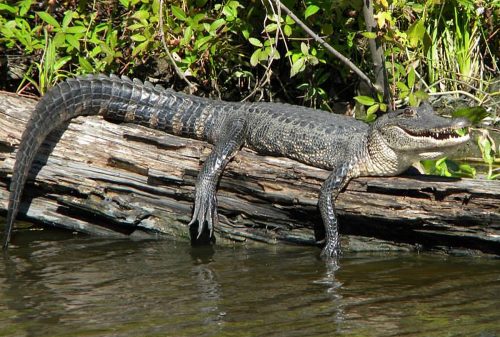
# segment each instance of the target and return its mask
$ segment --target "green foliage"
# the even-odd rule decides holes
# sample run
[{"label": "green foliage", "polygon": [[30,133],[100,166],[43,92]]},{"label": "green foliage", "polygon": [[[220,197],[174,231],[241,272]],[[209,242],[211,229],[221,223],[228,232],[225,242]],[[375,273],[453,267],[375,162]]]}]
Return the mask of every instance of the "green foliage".
[{"label": "green foliage", "polygon": [[490,115],[489,114],[484,107],[477,106],[475,107],[467,107],[455,110],[452,114],[452,117],[458,118],[459,117],[467,118],[469,120],[474,124],[476,124],[480,122]]},{"label": "green foliage", "polygon": [[410,106],[418,107],[422,101],[428,99],[428,95],[422,90],[416,89],[416,83],[415,79],[416,77],[415,70],[411,65],[406,77],[406,82],[401,78],[401,74],[395,73],[395,75],[399,75],[399,80],[396,81],[396,86],[398,90],[399,95],[398,96],[401,100],[407,99]]},{"label": "green foliage", "polygon": [[[367,72],[371,70],[370,58],[366,58],[366,39],[379,39],[386,43],[387,64],[393,97],[416,106],[428,91],[484,89],[488,73],[481,70],[486,59],[495,69],[496,57],[488,42],[494,30],[490,23],[498,19],[499,1],[477,2],[472,0],[393,2],[375,1],[378,32],[365,32],[364,24],[360,17],[361,1],[340,1],[310,0],[303,2],[288,0],[286,4],[315,31]],[[310,40],[296,23],[287,15],[278,15],[279,11],[269,3],[245,3],[233,0],[212,3],[207,0],[166,2],[163,9],[165,40],[180,68],[186,75],[195,77],[198,82],[218,86],[225,84],[230,89],[243,80],[248,86],[263,83],[273,90],[273,78],[283,79],[285,69],[294,79],[283,87],[288,96],[303,97],[301,104],[324,107],[330,106],[331,100],[325,92],[346,90],[345,86],[334,87],[334,80],[349,84],[354,83],[348,70],[341,66],[339,75],[331,76],[331,67],[339,62]],[[0,43],[12,50],[21,50],[39,63],[49,42],[54,45],[56,56],[72,57],[61,69],[73,73],[100,72],[130,72],[153,58],[160,59],[165,57],[159,26],[160,0],[120,0],[103,3],[82,1],[75,7],[50,6],[45,9],[29,0],[22,0],[12,4],[0,4]],[[31,78],[36,79],[38,67],[32,67]],[[271,73],[271,80],[261,81]],[[485,94],[478,90],[479,97]]]},{"label": "green foliage", "polygon": [[[395,97],[408,100],[412,106],[421,99],[422,94],[416,94],[424,86],[428,92],[470,90],[481,99],[488,95],[484,90],[488,85],[493,74],[485,71],[485,60],[489,60],[491,67],[498,69],[497,59],[490,47],[490,39],[487,30],[492,21],[498,21],[500,1],[480,2],[469,0],[429,1],[393,3],[391,10],[383,6],[381,11],[377,13],[378,23],[387,47],[386,54],[392,59],[387,65],[391,78],[390,82],[395,84],[392,88]],[[411,81],[412,71],[415,81]]]},{"label": "green foliage", "polygon": [[483,131],[477,139],[478,146],[481,152],[482,157],[484,162],[488,165],[487,179],[500,179],[500,173],[494,173],[495,171],[498,172],[500,171],[499,167],[494,171],[494,166],[496,159],[497,153],[495,149],[495,144],[493,140],[489,135],[487,131]]},{"label": "green foliage", "polygon": [[377,116],[376,113],[380,111],[385,113],[387,110],[387,104],[383,102],[383,96],[379,93],[377,96],[378,101],[369,96],[355,96],[354,99],[359,103],[367,108],[366,111],[365,122],[371,122],[375,120]]},{"label": "green foliage", "polygon": [[46,11],[33,11],[34,4],[28,0],[19,2],[14,6],[0,5],[0,42],[8,48],[22,50],[28,56],[33,56],[33,61],[29,70],[25,75],[21,83],[20,88],[26,82],[31,83],[39,94],[43,94],[48,88],[71,73],[81,73],[112,70],[115,68],[109,66],[122,56],[118,46],[117,32],[112,30],[110,24],[95,24],[96,12],[87,16],[72,10],[67,10],[56,15],[50,13]]},{"label": "green foliage", "polygon": [[[22,0],[0,3],[0,53],[26,56],[27,71],[18,83],[19,91],[43,94],[50,86],[69,75],[100,72],[126,74],[140,73],[141,78],[154,77],[171,82],[172,66],[161,65],[167,57],[167,47],[181,72],[199,85],[205,93],[227,99],[240,99],[245,96],[284,100],[293,103],[330,110],[335,100],[355,100],[366,108],[365,121],[373,121],[377,114],[385,112],[389,108],[380,96],[372,97],[357,91],[358,81],[351,72],[313,40],[287,15],[277,9],[274,2],[213,1],[203,0],[181,1],[164,1],[162,9],[158,0],[69,1],[51,6],[42,1]],[[286,0],[286,5],[314,31],[368,74],[373,71],[367,43],[370,38],[385,43],[386,68],[389,76],[390,89],[395,101],[416,106],[430,95],[445,91],[467,92],[477,96],[479,102],[486,102],[494,95],[487,92],[489,79],[495,74],[484,69],[498,69],[497,58],[498,43],[495,37],[500,9],[500,1],[453,0],[449,1],[418,0],[412,1],[375,1],[377,32],[367,32],[361,15],[362,1]],[[454,113],[477,122],[484,118],[485,111],[458,111]],[[451,169],[448,161],[443,161],[434,169],[444,174],[468,170],[463,168]],[[484,140],[478,145],[489,153]],[[485,162],[492,156],[483,155]]]},{"label": "green foliage", "polygon": [[[45,47],[43,57],[39,62],[35,62],[36,71],[38,74],[38,80],[33,78],[29,75],[31,71],[26,74],[24,79],[30,82],[37,90],[40,94],[44,94],[46,90],[67,76],[67,72],[62,69],[66,63],[67,63],[71,60],[71,56],[59,57],[56,52],[56,44],[51,40],[47,39],[47,44]],[[46,31],[44,36],[47,36]]]},{"label": "green foliage", "polygon": [[468,164],[460,164],[445,158],[437,160],[425,160],[421,162],[424,168],[427,173],[437,175],[449,177],[463,177],[474,178],[476,175],[476,169]]}]

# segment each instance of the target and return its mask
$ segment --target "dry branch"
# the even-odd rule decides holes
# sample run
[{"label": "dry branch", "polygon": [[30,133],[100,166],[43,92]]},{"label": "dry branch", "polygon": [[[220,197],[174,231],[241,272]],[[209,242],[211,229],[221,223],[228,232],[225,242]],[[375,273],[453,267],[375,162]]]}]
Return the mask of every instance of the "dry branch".
[{"label": "dry branch", "polygon": [[[32,173],[37,179],[27,185],[19,217],[32,221],[92,234],[124,236],[163,233],[176,238],[188,238],[187,224],[191,214],[194,181],[201,163],[210,151],[210,145],[195,140],[180,138],[135,125],[110,123],[98,117],[79,117],[48,138],[36,160]],[[419,177],[359,178],[352,181],[338,199],[337,205],[342,233],[348,235],[350,249],[363,240],[370,250],[382,247],[410,249],[417,246],[468,249],[500,254],[500,181],[458,180],[421,176]],[[329,172],[285,159],[258,155],[244,149],[229,165],[221,181],[218,194],[220,223],[216,230],[218,243],[239,241],[250,242],[315,244],[315,228],[323,228],[316,206],[318,189]],[[0,203],[5,212],[8,195],[7,188],[14,161],[14,152],[35,101],[0,92]]]}]

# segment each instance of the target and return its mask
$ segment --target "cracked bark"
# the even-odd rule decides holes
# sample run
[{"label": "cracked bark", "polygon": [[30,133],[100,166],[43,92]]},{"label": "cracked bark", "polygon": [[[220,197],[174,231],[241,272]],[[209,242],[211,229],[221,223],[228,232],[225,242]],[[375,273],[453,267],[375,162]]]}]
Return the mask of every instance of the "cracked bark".
[{"label": "cracked bark", "polygon": [[[210,151],[211,146],[203,142],[177,137],[135,125],[110,123],[98,117],[79,117],[48,137],[38,155],[25,191],[19,219],[96,235],[138,237],[162,235],[188,241],[188,223],[191,215],[194,184],[199,167]],[[344,250],[414,249],[420,247],[500,254],[500,181],[459,180],[421,176],[417,177],[360,178],[351,181],[337,201]],[[244,148],[229,165],[220,183],[218,195],[220,222],[216,229],[218,244],[241,242],[248,244],[257,242],[314,245],[316,235],[321,236],[321,219],[316,207],[318,191],[328,172],[287,159],[258,155]],[[15,149],[35,101],[0,92],[0,202],[5,215],[8,195],[7,188],[14,161]]]}]

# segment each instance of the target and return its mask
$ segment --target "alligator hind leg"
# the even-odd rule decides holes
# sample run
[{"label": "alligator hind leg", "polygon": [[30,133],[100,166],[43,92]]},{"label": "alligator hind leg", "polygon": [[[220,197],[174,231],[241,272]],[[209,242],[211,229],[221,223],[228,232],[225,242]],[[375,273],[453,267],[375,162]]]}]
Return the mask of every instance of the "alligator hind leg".
[{"label": "alligator hind leg", "polygon": [[[195,202],[193,215],[189,225],[190,226],[191,240],[194,243],[201,243],[200,239],[206,227],[209,232],[208,238],[210,241],[213,237],[213,230],[218,221],[216,191],[218,182],[226,165],[238,151],[242,147],[245,136],[245,122],[243,118],[238,118],[234,119],[232,115],[232,121],[226,122],[220,131],[220,135],[217,140],[212,151],[202,166],[195,185]],[[197,229],[192,227],[196,222],[198,225]]]},{"label": "alligator hind leg", "polygon": [[344,164],[332,172],[322,185],[318,202],[318,206],[320,210],[325,228],[325,245],[321,254],[323,258],[333,259],[336,264],[336,260],[341,253],[340,241],[338,231],[338,225],[334,207],[335,200],[339,193],[347,184],[351,178],[350,173],[350,165]]}]

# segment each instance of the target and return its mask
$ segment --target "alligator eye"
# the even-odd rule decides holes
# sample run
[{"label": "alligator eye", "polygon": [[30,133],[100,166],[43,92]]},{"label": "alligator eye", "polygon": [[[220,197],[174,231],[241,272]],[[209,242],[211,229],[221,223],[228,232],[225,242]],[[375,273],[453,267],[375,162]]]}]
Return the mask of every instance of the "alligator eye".
[{"label": "alligator eye", "polygon": [[412,117],[416,116],[416,112],[415,109],[408,107],[403,110],[403,112],[399,115],[401,115],[405,117]]}]

